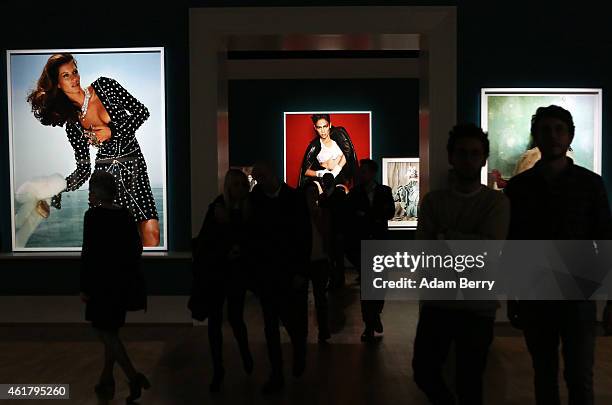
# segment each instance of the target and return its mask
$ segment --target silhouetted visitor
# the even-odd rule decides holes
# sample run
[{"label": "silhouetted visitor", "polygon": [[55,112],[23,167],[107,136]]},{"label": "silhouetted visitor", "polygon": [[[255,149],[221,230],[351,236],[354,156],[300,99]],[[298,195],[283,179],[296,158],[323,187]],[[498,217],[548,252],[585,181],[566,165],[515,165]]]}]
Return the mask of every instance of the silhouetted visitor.
[{"label": "silhouetted visitor", "polygon": [[[494,322],[498,303],[494,301],[421,301],[412,365],[416,384],[425,393],[432,404],[456,404],[455,393],[450,390],[443,378],[442,371],[452,343],[455,343],[456,361],[456,395],[459,404],[482,405],[482,379],[490,345],[493,339]],[[472,124],[456,125],[450,132],[447,146],[448,160],[453,169],[454,181],[450,188],[431,192],[424,196],[420,209],[416,238],[424,240],[505,239],[508,230],[510,210],[508,199],[500,192],[486,187],[480,183],[481,170],[489,154],[489,141],[487,135],[479,128]]]},{"label": "silhouetted visitor", "polygon": [[[598,175],[575,164],[566,154],[574,137],[575,127],[570,112],[558,106],[539,107],[531,119],[531,133],[537,147],[541,153],[541,159],[531,168],[515,176],[508,182],[505,191],[511,202],[511,216],[509,239],[534,240],[589,240],[592,248],[592,240],[612,240],[612,223],[607,195],[602,178]],[[596,301],[509,301],[508,306],[508,315],[513,325],[522,328],[533,365],[536,401],[538,405],[560,405],[558,376],[559,366],[559,343],[561,342],[565,368],[563,373],[567,385],[570,405],[589,405],[594,403],[593,382],[593,373],[596,327]]]},{"label": "silhouetted visitor", "polygon": [[314,181],[307,181],[303,187],[311,223],[312,235],[312,246],[308,271],[308,277],[312,282],[318,329],[318,338],[319,342],[324,342],[331,337],[329,329],[329,321],[327,293],[327,287],[329,279],[329,254],[331,250],[331,219],[329,209],[325,208],[320,205],[320,195],[324,190]]},{"label": "silhouetted visitor", "polygon": [[224,304],[227,299],[228,305],[228,319],[239,347],[244,369],[250,375],[253,369],[253,359],[249,349],[247,329],[243,318],[247,286],[251,271],[247,257],[248,231],[247,227],[251,212],[248,198],[249,184],[246,174],[236,169],[230,169],[225,176],[223,192],[209,206],[200,232],[196,240],[194,255],[194,282],[200,284],[195,288],[203,293],[208,312],[208,333],[214,372],[210,388],[210,392],[218,392],[225,375],[222,354],[223,338],[222,329]]},{"label": "silhouetted visitor", "polygon": [[127,209],[113,204],[117,189],[113,175],[104,171],[95,171],[89,181],[89,197],[90,209],[85,213],[80,280],[81,299],[86,303],[85,318],[90,322],[104,346],[104,367],[99,381],[94,390],[101,399],[111,400],[114,396],[115,386],[113,375],[114,362],[118,363],[129,380],[130,396],[125,400],[129,403],[140,397],[142,388],[148,389],[150,384],[146,377],[135,369],[118,334],[119,330],[125,323],[126,311],[146,310],[146,290],[140,262],[142,250],[142,245],[135,219]]},{"label": "silhouetted visitor", "polygon": [[345,241],[346,235],[349,230],[348,224],[349,216],[347,205],[348,197],[347,190],[344,185],[336,185],[332,176],[326,173],[321,180],[323,191],[320,197],[320,205],[329,211],[331,218],[331,237],[330,246],[331,250],[329,255],[330,259],[330,272],[329,289],[334,290],[345,286]]},{"label": "silhouetted visitor", "polygon": [[[356,269],[361,273],[361,240],[379,240],[388,238],[388,220],[394,216],[395,207],[391,188],[376,182],[375,178],[378,171],[378,165],[375,161],[368,159],[361,159],[358,173],[358,183],[348,194],[348,204],[350,231],[347,242],[347,257]],[[384,306],[384,300],[361,300],[362,317],[366,327],[361,337],[361,341],[373,341],[376,333],[383,333],[383,327],[380,315]]]},{"label": "silhouetted visitor", "polygon": [[263,312],[265,334],[272,374],[261,390],[265,394],[273,393],[282,389],[284,385],[280,339],[279,320],[283,323],[291,339],[293,350],[293,376],[298,377],[304,373],[306,362],[306,342],[308,326],[307,301],[308,292],[307,271],[311,248],[311,229],[304,195],[280,181],[268,163],[259,162],[254,165],[253,176],[258,183],[250,194],[253,212],[251,243],[250,247],[253,253],[258,290]]}]

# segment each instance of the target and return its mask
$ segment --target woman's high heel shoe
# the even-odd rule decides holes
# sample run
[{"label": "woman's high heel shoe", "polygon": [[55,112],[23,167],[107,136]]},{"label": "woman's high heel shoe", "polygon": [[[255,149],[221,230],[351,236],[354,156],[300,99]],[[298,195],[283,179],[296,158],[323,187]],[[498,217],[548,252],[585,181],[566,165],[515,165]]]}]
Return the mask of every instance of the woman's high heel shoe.
[{"label": "woman's high heel shoe", "polygon": [[141,397],[142,391],[143,388],[147,390],[151,387],[151,385],[147,378],[142,373],[137,373],[133,379],[129,381],[130,395],[126,399],[126,403],[130,404]]}]

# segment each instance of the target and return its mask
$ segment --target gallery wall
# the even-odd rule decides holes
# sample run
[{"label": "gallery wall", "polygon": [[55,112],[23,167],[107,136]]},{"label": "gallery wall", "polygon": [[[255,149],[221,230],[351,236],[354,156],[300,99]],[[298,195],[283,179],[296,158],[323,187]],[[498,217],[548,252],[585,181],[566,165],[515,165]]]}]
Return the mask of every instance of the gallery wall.
[{"label": "gallery wall", "polygon": [[419,85],[417,79],[348,79],[346,80],[233,80],[229,82],[229,154],[231,166],[251,166],[256,159],[264,159],[275,164],[279,174],[283,173],[283,112],[318,111],[372,111],[372,158],[380,162],[383,157],[418,157],[418,133]]},{"label": "gallery wall", "polygon": [[[612,113],[609,94],[612,90],[612,29],[602,5],[575,5],[570,8],[559,7],[557,3],[544,4],[533,2],[492,3],[461,1],[427,2],[422,1],[334,2],[308,1],[301,5],[410,5],[458,5],[458,85],[457,116],[460,121],[479,122],[480,89],[486,87],[603,87],[603,114],[602,171],[608,190],[612,190],[612,141],[609,136]],[[210,2],[178,2],[171,6],[134,9],[108,7],[86,10],[78,2],[57,4],[34,10],[25,7],[2,14],[10,23],[0,25],[2,58],[6,49],[147,46],[166,46],[167,110],[170,248],[175,251],[189,250],[191,230],[189,186],[189,81],[188,4],[200,6],[239,6],[253,3],[236,1]],[[0,294],[60,294],[77,293],[78,257],[59,260],[17,259],[0,258],[0,271],[4,280],[0,285]],[[148,279],[153,294],[179,294],[188,292],[190,276],[187,259],[165,260],[148,258]],[[2,125],[0,136],[0,232],[2,252],[7,252],[10,247],[10,205],[8,189],[7,101],[5,80],[0,80],[0,121]],[[0,77],[7,77],[5,60],[0,63]],[[260,5],[291,5],[286,2],[266,2]]]},{"label": "gallery wall", "polygon": [[612,139],[611,134],[612,112],[610,95],[612,88],[612,27],[609,23],[607,13],[603,12],[602,4],[589,2],[563,7],[554,3],[526,2],[499,3],[469,2],[459,2],[458,71],[458,120],[480,122],[480,89],[490,87],[548,87],[571,88],[603,88],[602,167],[602,172],[610,200],[612,200]]},{"label": "gallery wall", "polygon": [[[228,98],[229,122],[229,152],[230,166],[251,166],[257,158],[274,163],[277,173],[283,174],[283,112],[318,111],[371,111],[372,129],[372,158],[381,164],[377,181],[382,182],[382,157],[418,157],[419,147],[419,84],[417,79],[349,79],[339,80],[333,79],[285,80],[229,80]],[[390,234],[393,239],[413,239],[414,231],[396,230]]]}]

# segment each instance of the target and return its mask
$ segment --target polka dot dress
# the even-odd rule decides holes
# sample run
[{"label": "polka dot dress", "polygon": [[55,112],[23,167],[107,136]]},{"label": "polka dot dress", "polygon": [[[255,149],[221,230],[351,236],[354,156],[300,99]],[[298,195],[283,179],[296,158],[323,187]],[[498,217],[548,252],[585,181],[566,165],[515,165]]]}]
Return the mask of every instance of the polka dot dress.
[{"label": "polka dot dress", "polygon": [[[102,77],[93,82],[92,86],[109,115],[111,119],[109,126],[111,130],[111,138],[103,143],[98,150],[95,163],[94,170],[103,170],[113,174],[117,184],[118,193],[115,203],[128,209],[138,222],[150,219],[159,219],[149,180],[146,163],[135,135],[137,130],[149,117],[149,110],[113,79]],[[74,152],[77,166],[75,171],[67,177],[67,191],[77,190],[91,175],[89,144],[80,122],[66,124],[66,131]]]}]

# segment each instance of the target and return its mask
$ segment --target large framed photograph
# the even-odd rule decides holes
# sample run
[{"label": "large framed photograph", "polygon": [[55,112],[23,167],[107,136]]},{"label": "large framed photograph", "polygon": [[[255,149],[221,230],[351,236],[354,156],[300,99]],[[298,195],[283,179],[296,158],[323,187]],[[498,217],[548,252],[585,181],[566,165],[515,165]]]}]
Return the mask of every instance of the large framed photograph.
[{"label": "large framed photograph", "polygon": [[128,209],[136,222],[146,250],[166,250],[167,240],[165,88],[164,49],[160,47],[147,48],[7,50],[7,66],[12,244],[13,251],[76,251],[81,250],[84,214],[89,207],[88,183],[92,172],[103,170],[112,174],[118,189],[114,203]]},{"label": "large framed photograph", "polygon": [[395,212],[394,216],[388,223],[389,229],[416,229],[418,222],[418,212],[420,179],[419,162],[419,158],[382,158],[382,164],[383,168],[382,177],[383,184],[391,187],[395,205]]},{"label": "large framed photograph", "polygon": [[575,126],[575,135],[568,154],[577,164],[597,173],[601,174],[602,105],[602,89],[525,88],[488,88],[481,91],[481,127],[488,132],[490,143],[490,156],[481,176],[482,183],[497,189],[502,189],[511,177],[532,167],[540,158],[539,150],[533,144],[530,132],[531,119],[538,107],[557,105],[566,109],[572,114]]},{"label": "large framed photograph", "polygon": [[287,184],[293,187],[299,187],[309,180],[323,180],[323,176],[327,173],[330,180],[333,176],[334,184],[343,185],[350,189],[353,185],[359,160],[365,158],[371,158],[372,144],[372,116],[371,111],[318,111],[305,112],[284,112],[284,179]]}]

